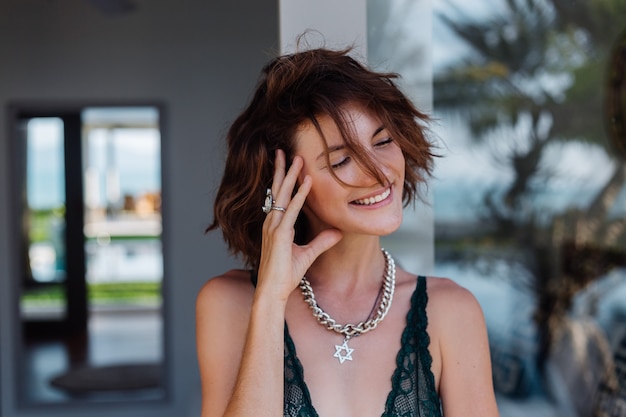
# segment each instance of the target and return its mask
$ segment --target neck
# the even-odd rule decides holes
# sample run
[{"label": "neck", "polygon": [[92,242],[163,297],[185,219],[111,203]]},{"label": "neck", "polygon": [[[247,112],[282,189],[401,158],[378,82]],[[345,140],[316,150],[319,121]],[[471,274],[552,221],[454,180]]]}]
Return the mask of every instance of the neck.
[{"label": "neck", "polygon": [[376,290],[380,287],[385,267],[385,261],[381,250],[380,241],[377,236],[369,236],[356,238],[345,236],[339,243],[319,256],[309,269],[306,276],[316,290],[324,291],[331,290],[336,294],[349,295],[356,291],[361,291],[371,289]]},{"label": "neck", "polygon": [[[313,314],[317,319],[320,324],[327,326],[328,329],[342,334],[348,338],[362,334],[374,329],[386,315],[390,308],[393,297],[395,285],[395,268],[393,258],[385,251],[383,255],[385,259],[385,272],[383,276],[383,282],[375,299],[375,303],[370,309],[366,319],[362,321],[357,325],[347,325],[349,324],[338,325],[336,320],[321,308],[317,302],[313,288],[306,278],[303,278],[300,288],[305,301],[313,311]],[[354,293],[354,296],[337,298],[336,293],[332,304],[333,310],[339,313],[336,317],[354,317],[356,312],[363,313],[363,304],[367,299],[362,297],[367,295],[368,291],[362,291],[359,287],[359,291]],[[339,300],[339,306],[335,305]]]}]

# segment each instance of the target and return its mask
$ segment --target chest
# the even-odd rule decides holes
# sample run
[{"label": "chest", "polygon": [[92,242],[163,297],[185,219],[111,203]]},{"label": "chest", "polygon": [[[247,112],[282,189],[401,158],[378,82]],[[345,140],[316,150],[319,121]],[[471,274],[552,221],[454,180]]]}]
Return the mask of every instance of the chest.
[{"label": "chest", "polygon": [[297,320],[297,316],[288,321],[290,335],[297,353],[297,358],[302,366],[304,382],[310,394],[311,403],[321,417],[334,416],[356,416],[363,417],[374,416],[379,417],[383,414],[388,396],[392,390],[392,377],[397,368],[396,359],[401,346],[401,340],[406,324],[406,309],[399,303],[389,313],[386,319],[375,329],[368,333],[352,338],[344,346],[344,336],[328,330],[307,316]]}]

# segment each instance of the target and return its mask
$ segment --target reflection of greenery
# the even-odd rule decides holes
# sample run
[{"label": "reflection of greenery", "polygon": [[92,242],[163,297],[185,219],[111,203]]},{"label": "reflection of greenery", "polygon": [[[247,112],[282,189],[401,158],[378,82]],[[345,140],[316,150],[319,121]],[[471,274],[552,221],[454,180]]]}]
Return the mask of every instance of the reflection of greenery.
[{"label": "reflection of greenery", "polygon": [[555,142],[580,141],[590,142],[607,150],[611,155],[613,146],[604,133],[603,119],[603,82],[610,50],[626,19],[626,4],[621,0],[599,0],[572,3],[564,0],[540,0],[522,1],[508,0],[506,12],[482,22],[459,22],[441,15],[446,24],[475,52],[469,58],[437,75],[435,85],[435,103],[437,107],[461,111],[466,117],[476,140],[485,139],[496,134],[501,139],[506,127],[510,139],[520,129],[523,121],[527,121],[526,140],[520,147],[511,142],[512,150],[505,158],[516,174],[503,199],[499,215],[522,220],[533,214],[526,211],[526,204],[533,195],[533,183],[546,174],[541,170],[542,156],[548,144]]},{"label": "reflection of greenery", "polygon": [[154,302],[160,300],[161,296],[161,286],[160,282],[126,282],[124,283],[110,283],[88,284],[88,290],[89,300],[93,303],[122,303],[146,301]]},{"label": "reflection of greenery", "polygon": [[30,211],[29,234],[30,242],[33,243],[46,242],[51,240],[55,237],[50,235],[53,228],[53,224],[55,221],[62,222],[64,221],[65,207],[59,207],[52,209],[46,209],[32,210]]},{"label": "reflection of greenery", "polygon": [[[517,258],[532,275],[532,288],[535,292],[538,308],[536,316],[540,338],[540,364],[549,352],[555,330],[569,309],[573,295],[588,283],[625,259],[623,249],[626,244],[626,219],[609,217],[609,212],[626,181],[626,166],[605,131],[604,101],[611,49],[626,24],[626,2],[622,0],[594,0],[574,2],[567,0],[507,0],[502,2],[505,9],[482,21],[471,21],[462,17],[438,16],[471,50],[473,54],[435,75],[435,105],[438,109],[459,114],[466,120],[475,139],[481,143],[496,144],[506,141],[509,149],[496,155],[513,172],[513,180],[503,189],[484,194],[485,219],[492,225],[465,239],[463,250],[481,248],[478,257],[484,257],[486,248],[492,248],[489,255],[502,258],[517,252]],[[613,174],[588,206],[559,213],[549,213],[535,207],[534,199],[551,177],[551,167],[545,165],[545,155],[549,145],[575,143],[585,143],[603,150],[615,163]],[[574,261],[580,268],[570,268]]]},{"label": "reflection of greenery", "polygon": [[[150,303],[157,302],[161,299],[161,286],[160,282],[121,282],[119,283],[100,283],[88,284],[88,288],[89,302],[95,304],[128,304],[148,302]],[[65,297],[61,285],[52,285],[33,290],[28,292],[22,296],[22,302],[27,305],[56,304],[62,302]]]},{"label": "reflection of greenery", "polygon": [[[51,235],[55,230],[55,221],[63,225],[65,213],[65,206],[52,209],[39,209],[30,211],[29,220],[29,237],[31,243],[49,242],[59,237]],[[154,240],[156,236],[148,235],[125,235],[121,236],[110,236],[109,240]],[[96,240],[96,238],[88,238],[85,240]],[[64,229],[58,228],[57,232]]]},{"label": "reflection of greenery", "polygon": [[22,295],[22,303],[29,305],[47,305],[51,304],[58,305],[62,303],[65,299],[64,290],[60,284],[53,285],[49,285],[36,289],[26,290]]}]

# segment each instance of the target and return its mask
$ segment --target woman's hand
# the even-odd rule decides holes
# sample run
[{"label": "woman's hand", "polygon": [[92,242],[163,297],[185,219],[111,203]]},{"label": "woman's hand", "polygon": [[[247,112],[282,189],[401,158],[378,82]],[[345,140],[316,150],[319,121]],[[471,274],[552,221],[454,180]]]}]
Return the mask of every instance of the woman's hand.
[{"label": "woman's hand", "polygon": [[322,232],[306,245],[299,246],[294,243],[295,232],[294,225],[312,185],[311,178],[306,176],[295,195],[291,197],[299,174],[303,166],[302,158],[296,156],[289,170],[285,173],[286,162],[283,150],[277,150],[274,176],[271,191],[275,201],[272,205],[279,207],[284,207],[287,211],[272,210],[268,213],[263,226],[262,248],[258,274],[257,291],[261,292],[268,291],[281,300],[285,302],[290,294],[298,285],[301,279],[314,261],[319,255],[337,243],[342,237],[340,232],[336,230],[326,230]]}]

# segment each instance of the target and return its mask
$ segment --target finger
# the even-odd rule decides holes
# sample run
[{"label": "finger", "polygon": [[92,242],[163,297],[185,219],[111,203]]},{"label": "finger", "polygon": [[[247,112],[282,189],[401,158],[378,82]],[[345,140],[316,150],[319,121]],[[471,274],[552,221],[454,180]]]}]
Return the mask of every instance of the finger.
[{"label": "finger", "polygon": [[302,249],[301,264],[302,270],[306,271],[321,254],[335,245],[342,239],[343,235],[339,230],[333,229],[328,229],[321,232],[312,240],[307,245],[299,247]]},{"label": "finger", "polygon": [[[304,191],[304,195],[298,201],[294,206],[291,196],[300,171],[304,165],[301,157],[295,157],[293,162],[287,173],[282,180],[278,191],[272,193],[274,200],[272,203],[273,209],[267,214],[264,223],[264,228],[273,228],[280,224],[285,224],[287,228],[292,228],[295,224],[298,214],[303,205],[310,188],[310,183]],[[289,212],[293,213],[285,220],[283,216]],[[276,185],[272,185],[273,189]]]},{"label": "finger", "polygon": [[328,229],[321,232],[312,240],[308,243],[307,247],[307,251],[309,251],[311,256],[315,259],[322,253],[329,249],[336,244],[341,240],[343,236],[341,232],[335,229]]},{"label": "finger", "polygon": [[277,149],[275,157],[275,165],[272,185],[271,186],[273,196],[277,195],[282,184],[285,176],[286,160],[285,153],[281,149]]},{"label": "finger", "polygon": [[283,179],[279,189],[275,195],[276,205],[283,207],[286,207],[290,205],[291,197],[297,181],[299,174],[303,167],[303,161],[301,157],[296,156],[293,161],[289,169]]},{"label": "finger", "polygon": [[[304,179],[298,190],[291,200],[286,206],[286,210],[284,214],[283,222],[290,227],[293,227],[301,210],[304,205],[307,196],[310,191],[312,184],[311,178],[307,175]],[[286,188],[291,181],[288,175],[285,179],[284,187]],[[295,179],[293,181],[295,185]],[[297,177],[297,172],[295,176]]]}]

